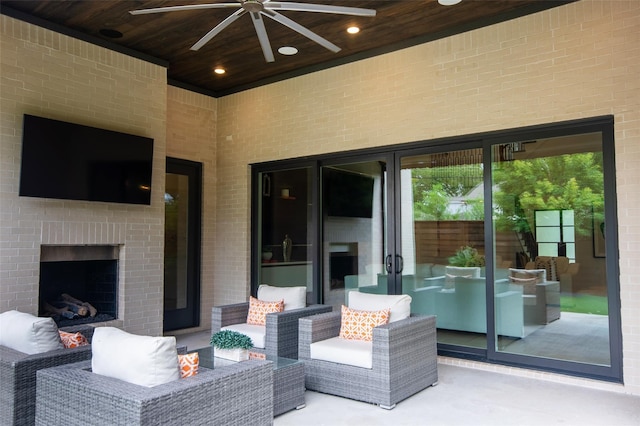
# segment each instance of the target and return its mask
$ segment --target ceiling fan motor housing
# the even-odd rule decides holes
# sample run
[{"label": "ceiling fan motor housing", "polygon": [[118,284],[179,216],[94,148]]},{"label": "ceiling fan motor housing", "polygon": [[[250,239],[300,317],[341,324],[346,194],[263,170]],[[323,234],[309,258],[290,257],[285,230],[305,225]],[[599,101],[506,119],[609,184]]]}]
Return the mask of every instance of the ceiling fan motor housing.
[{"label": "ceiling fan motor housing", "polygon": [[246,1],[242,1],[242,8],[247,11],[251,13],[255,13],[264,10],[264,7],[262,3],[258,0],[244,0]]}]

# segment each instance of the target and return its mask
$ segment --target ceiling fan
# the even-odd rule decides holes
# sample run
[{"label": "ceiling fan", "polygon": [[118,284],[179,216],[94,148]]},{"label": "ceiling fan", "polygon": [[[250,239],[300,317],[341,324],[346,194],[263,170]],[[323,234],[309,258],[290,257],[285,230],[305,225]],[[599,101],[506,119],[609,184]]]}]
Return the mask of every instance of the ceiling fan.
[{"label": "ceiling fan", "polygon": [[341,51],[339,47],[317,34],[276,11],[296,11],[338,14],[357,16],[376,16],[376,11],[372,9],[304,3],[271,1],[267,0],[237,0],[237,3],[216,3],[173,6],[134,10],[129,12],[133,15],[160,13],[176,11],[231,8],[229,9],[238,9],[212,29],[193,45],[190,49],[197,51],[227,27],[246,13],[250,13],[266,62],[275,62],[270,42],[261,16],[265,16],[293,30],[319,44],[329,50],[335,52]]}]

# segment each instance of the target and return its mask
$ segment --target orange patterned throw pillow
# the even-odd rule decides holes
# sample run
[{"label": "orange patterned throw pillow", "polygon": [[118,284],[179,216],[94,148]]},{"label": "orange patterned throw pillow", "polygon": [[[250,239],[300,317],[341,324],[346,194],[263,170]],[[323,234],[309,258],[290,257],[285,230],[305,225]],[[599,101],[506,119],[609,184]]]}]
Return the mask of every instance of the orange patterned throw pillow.
[{"label": "orange patterned throw pillow", "polygon": [[390,316],[390,308],[377,311],[354,310],[342,305],[341,316],[341,327],[339,337],[344,339],[355,340],[372,341],[373,328],[379,325],[387,324]]},{"label": "orange patterned throw pillow", "polygon": [[178,356],[180,371],[180,377],[183,378],[195,376],[198,372],[199,362],[199,355],[196,351],[195,352],[182,355],[179,354]]},{"label": "orange patterned throw pillow", "polygon": [[247,324],[254,325],[266,325],[266,315],[270,313],[282,312],[284,309],[284,300],[269,302],[260,300],[251,296],[250,297],[250,301],[247,319]]},{"label": "orange patterned throw pillow", "polygon": [[89,343],[85,336],[83,336],[80,332],[72,333],[62,331],[58,329],[60,338],[65,348],[73,348],[81,346],[89,345]]}]

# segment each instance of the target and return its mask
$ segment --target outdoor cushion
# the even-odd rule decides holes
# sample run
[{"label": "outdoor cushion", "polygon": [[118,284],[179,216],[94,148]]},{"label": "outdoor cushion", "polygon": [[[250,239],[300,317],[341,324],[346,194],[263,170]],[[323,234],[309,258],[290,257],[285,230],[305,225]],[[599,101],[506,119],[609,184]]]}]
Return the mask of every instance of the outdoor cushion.
[{"label": "outdoor cushion", "polygon": [[15,310],[11,310],[0,314],[0,345],[7,347],[26,354],[36,354],[64,348],[59,335],[57,326],[52,318],[47,318],[37,317],[33,315]]},{"label": "outdoor cushion", "polygon": [[446,266],[445,271],[445,289],[453,289],[456,277],[472,278],[476,278],[481,276],[481,267],[466,267]]},{"label": "outdoor cushion", "polygon": [[316,342],[310,344],[310,358],[371,369],[372,367],[372,351],[373,345],[372,341],[356,340],[347,340],[336,337]]},{"label": "outdoor cushion", "polygon": [[306,308],[306,286],[286,287],[280,287],[263,284],[258,287],[257,297],[259,300],[268,301],[277,301],[284,300],[284,311],[295,309]]},{"label": "outdoor cushion", "polygon": [[59,329],[60,338],[65,348],[73,348],[81,346],[89,345],[87,338],[79,332],[73,333],[63,331]]},{"label": "outdoor cushion", "polygon": [[183,378],[195,376],[198,372],[199,364],[199,352],[193,352],[186,354],[179,354],[178,357],[180,372],[180,377]]},{"label": "outdoor cushion", "polygon": [[177,380],[180,376],[175,336],[157,337],[134,335],[113,327],[97,327],[94,332],[92,340],[92,369],[93,373],[118,379],[135,384],[150,387]]},{"label": "outdoor cushion", "polygon": [[410,317],[410,311],[412,298],[407,295],[385,295],[365,293],[356,291],[350,291],[348,298],[348,307],[353,309],[371,311],[375,311],[390,308],[391,311],[389,319],[390,323]]},{"label": "outdoor cushion", "polygon": [[372,341],[373,328],[379,325],[387,324],[391,310],[388,308],[376,311],[369,311],[350,309],[342,304],[341,313],[341,326],[339,334],[339,338],[350,340],[357,340]]},{"label": "outdoor cushion", "polygon": [[250,325],[266,325],[266,314],[273,313],[282,312],[284,308],[284,301],[282,300],[271,302],[262,301],[251,296],[250,297],[249,309],[246,322]]},{"label": "outdoor cushion", "polygon": [[266,330],[266,325],[253,325],[245,323],[239,323],[221,327],[221,330],[228,330],[235,331],[241,333],[250,337],[252,341],[254,347],[263,349],[265,348]]}]

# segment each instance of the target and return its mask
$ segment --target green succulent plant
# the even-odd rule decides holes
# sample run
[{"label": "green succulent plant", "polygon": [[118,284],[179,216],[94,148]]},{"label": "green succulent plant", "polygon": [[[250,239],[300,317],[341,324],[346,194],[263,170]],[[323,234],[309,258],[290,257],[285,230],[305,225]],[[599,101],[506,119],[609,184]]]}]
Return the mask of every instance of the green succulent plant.
[{"label": "green succulent plant", "polygon": [[460,267],[480,267],[485,266],[485,257],[479,254],[477,249],[470,246],[464,246],[459,249],[456,252],[453,256],[448,259],[450,265]]},{"label": "green succulent plant", "polygon": [[239,332],[228,330],[222,330],[213,334],[210,341],[211,345],[221,349],[249,349],[254,346],[250,337]]}]

